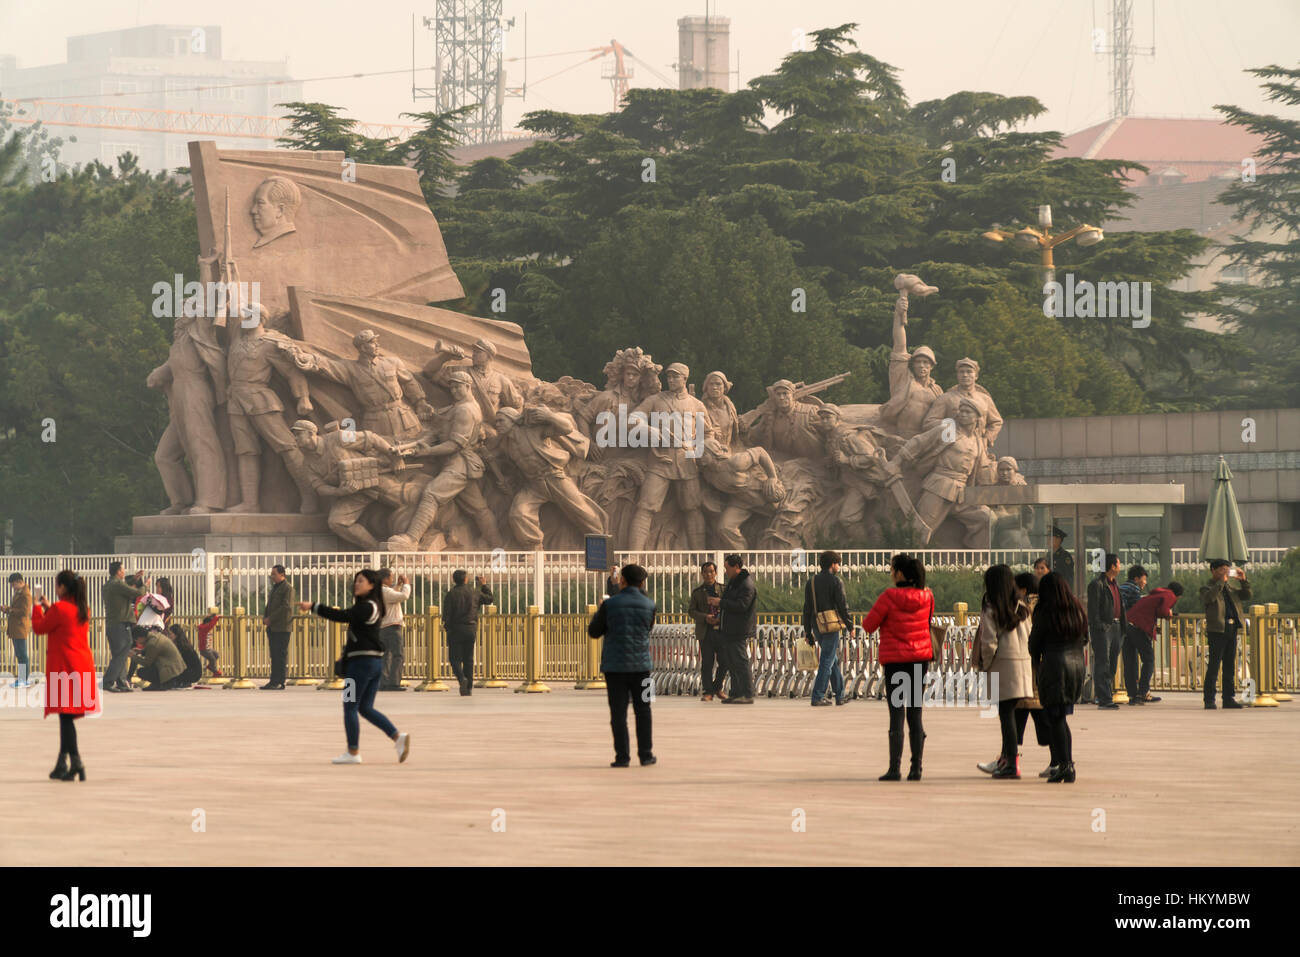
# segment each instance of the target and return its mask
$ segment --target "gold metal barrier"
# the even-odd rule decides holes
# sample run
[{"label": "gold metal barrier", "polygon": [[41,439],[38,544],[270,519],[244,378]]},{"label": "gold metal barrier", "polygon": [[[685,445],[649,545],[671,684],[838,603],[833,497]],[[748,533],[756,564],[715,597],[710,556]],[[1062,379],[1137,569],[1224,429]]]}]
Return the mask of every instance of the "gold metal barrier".
[{"label": "gold metal barrier", "polygon": [[525,636],[525,675],[524,682],[514,690],[518,693],[542,693],[551,691],[541,679],[545,669],[542,624],[539,606],[529,605],[527,612]]},{"label": "gold metal barrier", "polygon": [[[575,689],[596,690],[605,690],[607,686],[600,670],[601,638],[592,638],[586,635],[586,623],[582,622],[582,636],[586,638],[586,655],[584,665],[575,684]],[[588,621],[599,610],[597,605],[587,605],[586,617]]]},{"label": "gold metal barrier", "polygon": [[[414,690],[418,692],[444,692],[449,690],[447,685],[441,680],[441,671],[444,658],[444,644],[439,606],[430,606],[423,618],[425,631],[425,678]],[[407,620],[412,620],[408,615]]]}]

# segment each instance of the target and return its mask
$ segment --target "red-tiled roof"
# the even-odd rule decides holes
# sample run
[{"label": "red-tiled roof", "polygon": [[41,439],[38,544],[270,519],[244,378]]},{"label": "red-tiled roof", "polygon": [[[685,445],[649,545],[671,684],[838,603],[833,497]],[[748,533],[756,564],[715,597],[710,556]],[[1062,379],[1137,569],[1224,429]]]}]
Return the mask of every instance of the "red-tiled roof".
[{"label": "red-tiled roof", "polygon": [[1057,156],[1131,160],[1147,166],[1151,171],[1146,177],[1136,173],[1132,186],[1148,184],[1171,168],[1182,174],[1181,183],[1192,183],[1213,179],[1230,169],[1240,172],[1242,159],[1256,155],[1263,139],[1243,129],[1212,119],[1178,119],[1125,117],[1098,124],[1065,137]]}]

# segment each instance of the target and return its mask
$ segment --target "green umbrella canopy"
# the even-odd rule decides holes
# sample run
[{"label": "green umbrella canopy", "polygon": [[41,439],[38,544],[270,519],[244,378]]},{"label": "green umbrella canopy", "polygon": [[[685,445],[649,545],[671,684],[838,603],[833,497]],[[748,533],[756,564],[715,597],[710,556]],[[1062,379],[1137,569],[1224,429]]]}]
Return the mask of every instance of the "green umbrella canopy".
[{"label": "green umbrella canopy", "polygon": [[1232,474],[1223,456],[1220,455],[1214,484],[1211,490],[1199,552],[1200,561],[1220,559],[1243,564],[1249,557],[1241,518],[1231,482]]}]

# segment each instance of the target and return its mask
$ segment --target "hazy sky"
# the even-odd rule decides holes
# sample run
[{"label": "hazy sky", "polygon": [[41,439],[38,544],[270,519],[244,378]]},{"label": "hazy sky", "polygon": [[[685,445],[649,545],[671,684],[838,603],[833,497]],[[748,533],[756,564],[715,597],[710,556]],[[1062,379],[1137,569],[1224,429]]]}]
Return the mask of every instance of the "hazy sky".
[{"label": "hazy sky", "polygon": [[[739,51],[741,82],[774,69],[791,47],[793,32],[857,21],[856,39],[863,50],[900,68],[902,81],[913,103],[970,88],[1036,96],[1049,108],[1039,126],[1071,132],[1105,119],[1109,112],[1107,57],[1092,53],[1093,28],[1108,26],[1109,0],[757,0],[717,0],[710,9],[732,20],[732,67]],[[411,15],[433,15],[433,0],[220,0],[0,0],[0,53],[17,53],[23,67],[64,61],[66,36],[155,23],[220,24],[227,58],[287,59],[296,78],[411,67]],[[1138,57],[1135,68],[1135,114],[1166,116],[1212,116],[1215,103],[1229,102],[1257,109],[1265,106],[1255,81],[1241,72],[1248,66],[1300,63],[1300,0],[1134,0],[1135,44],[1156,47],[1156,57]],[[677,16],[704,13],[705,0],[505,0],[504,15],[516,17],[516,28],[507,39],[506,56],[523,55],[523,13],[528,15],[528,51],[532,56],[597,47],[615,38],[665,76],[674,77]],[[613,96],[597,60],[540,83],[543,77],[579,62],[581,55],[531,59],[528,100],[507,100],[506,127],[528,109],[555,108],[581,112],[610,110]],[[432,110],[432,101],[412,102],[410,73],[392,76],[312,82],[304,86],[304,97],[340,105],[359,119],[392,123],[403,110]],[[432,62],[432,34],[420,28],[417,35],[418,62]],[[507,63],[509,85],[522,83],[522,63]],[[662,85],[637,67],[633,86]]]}]

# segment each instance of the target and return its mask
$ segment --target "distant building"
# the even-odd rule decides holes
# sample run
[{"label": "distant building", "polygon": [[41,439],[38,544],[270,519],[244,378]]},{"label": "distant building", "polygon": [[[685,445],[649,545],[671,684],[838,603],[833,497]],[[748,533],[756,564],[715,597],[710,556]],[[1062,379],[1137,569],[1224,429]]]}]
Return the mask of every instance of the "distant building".
[{"label": "distant building", "polygon": [[[223,135],[214,129],[238,126],[228,122],[167,132],[173,112],[263,117],[282,115],[275,104],[302,99],[301,85],[288,75],[287,61],[247,61],[223,59],[220,26],[152,25],[67,38],[67,63],[22,68],[13,54],[0,54],[0,97],[7,99],[45,99],[66,111],[53,119],[49,108],[41,108],[51,135],[64,138],[60,160],[73,165],[96,160],[114,166],[119,155],[129,151],[137,156],[143,169],[158,170],[189,165],[187,142],[197,138],[215,138],[222,149],[274,148],[274,135]],[[134,115],[116,115],[106,122],[73,108],[73,103],[93,107],[130,107]],[[169,111],[151,117],[149,111]],[[80,121],[97,125],[73,125]]]},{"label": "distant building", "polygon": [[[1137,201],[1116,218],[1101,224],[1106,232],[1139,232],[1190,229],[1218,244],[1231,243],[1233,235],[1246,233],[1251,239],[1270,240],[1275,234],[1269,230],[1246,230],[1246,224],[1233,220],[1234,208],[1219,203],[1220,192],[1259,162],[1263,139],[1247,130],[1212,119],[1175,119],[1131,117],[1114,118],[1065,137],[1057,156],[1112,160],[1131,160],[1149,168],[1147,173],[1133,173],[1129,185]],[[1212,288],[1216,282],[1245,282],[1250,278],[1245,267],[1232,266],[1219,248],[1212,248],[1199,258],[1189,275],[1172,286],[1181,291],[1199,291]],[[1194,325],[1210,331],[1219,331],[1219,324],[1211,317],[1201,317]]]},{"label": "distant building", "polygon": [[683,90],[691,89],[712,88],[726,92],[730,91],[729,44],[730,19],[726,17],[691,15],[678,19],[679,50],[677,66],[679,78],[679,88]]}]

